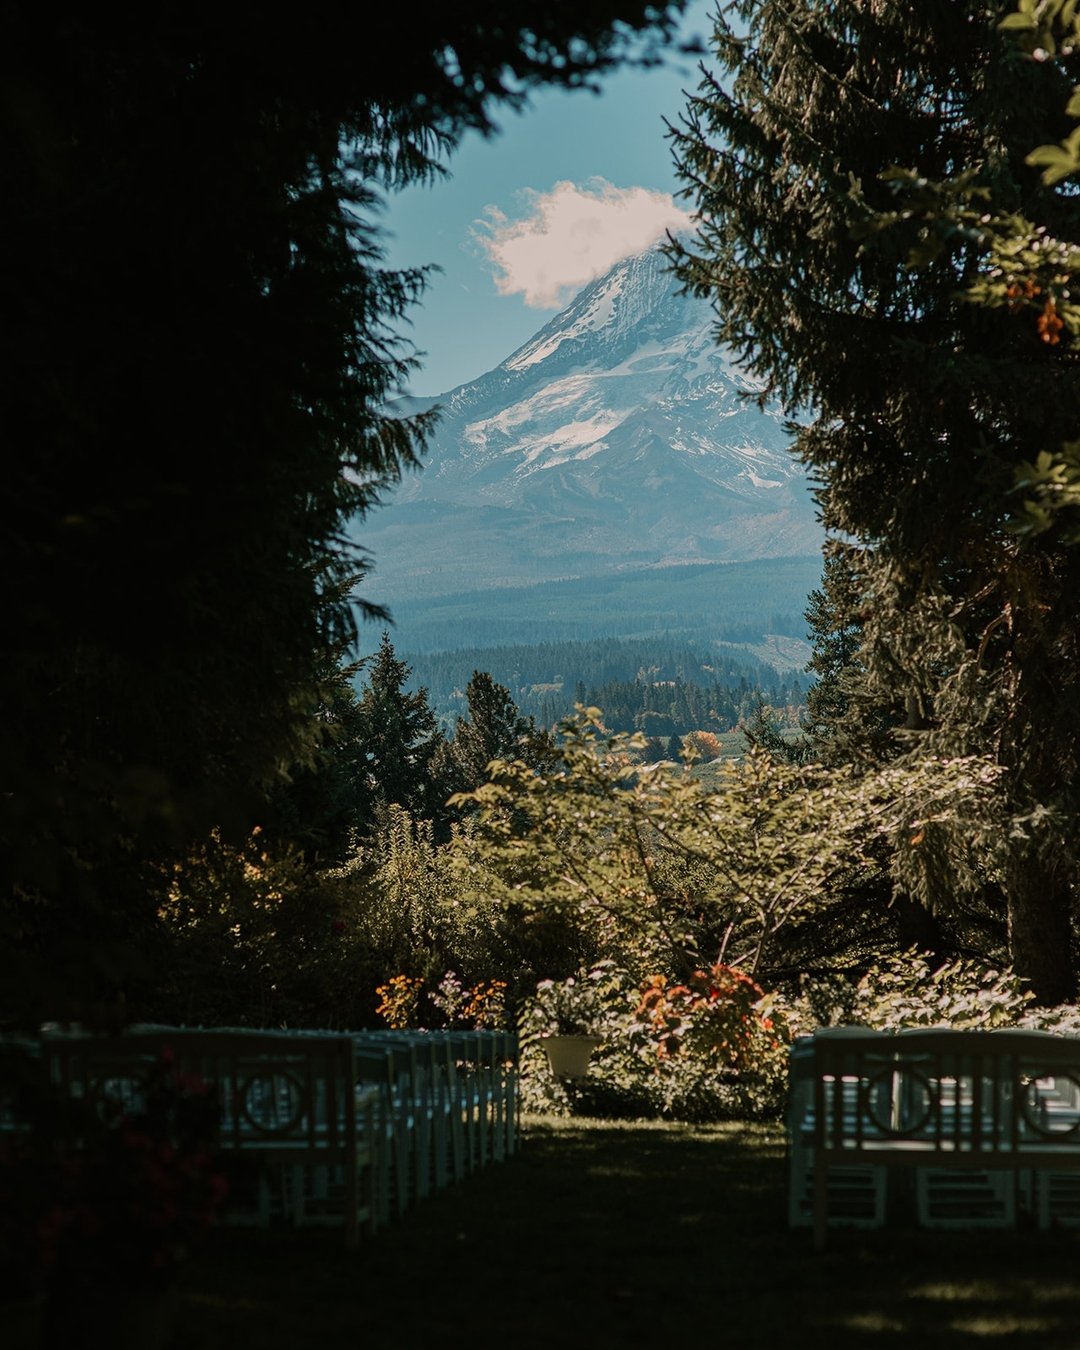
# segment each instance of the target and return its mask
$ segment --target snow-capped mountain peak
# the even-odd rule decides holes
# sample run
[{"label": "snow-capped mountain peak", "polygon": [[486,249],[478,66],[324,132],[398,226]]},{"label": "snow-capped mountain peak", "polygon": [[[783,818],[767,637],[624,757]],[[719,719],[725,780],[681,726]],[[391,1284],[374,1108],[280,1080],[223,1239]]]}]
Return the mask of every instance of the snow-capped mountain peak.
[{"label": "snow-capped mountain peak", "polygon": [[604,276],[583,289],[571,304],[532,339],[504,362],[501,368],[514,371],[527,369],[555,354],[564,344],[591,337],[612,344],[634,329],[661,304],[670,287],[663,256],[656,251],[619,262]]},{"label": "snow-capped mountain peak", "polygon": [[[378,557],[380,574],[398,576],[399,561],[415,581],[461,589],[515,580],[598,573],[622,567],[812,554],[820,549],[821,535],[802,469],[790,453],[780,414],[760,411],[745,395],[749,385],[712,338],[713,315],[707,303],[682,294],[660,250],[619,261],[494,370],[439,400],[444,410],[422,473],[402,484],[387,507],[365,521],[364,540]],[[398,545],[410,556],[395,560]]]}]

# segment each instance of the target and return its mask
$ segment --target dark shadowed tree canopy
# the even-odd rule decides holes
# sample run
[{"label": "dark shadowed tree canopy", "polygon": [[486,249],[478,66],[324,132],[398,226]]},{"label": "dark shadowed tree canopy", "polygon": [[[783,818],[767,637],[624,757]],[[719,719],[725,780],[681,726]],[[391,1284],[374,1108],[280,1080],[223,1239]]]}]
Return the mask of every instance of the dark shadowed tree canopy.
[{"label": "dark shadowed tree canopy", "polygon": [[363,785],[365,723],[353,683],[362,663],[349,661],[328,674],[323,683],[323,699],[316,713],[318,742],[309,762],[292,767],[287,782],[272,791],[260,816],[267,844],[274,849],[296,848],[307,862],[316,865],[340,864],[353,854],[366,823],[369,803]]},{"label": "dark shadowed tree canopy", "polygon": [[1,558],[6,650],[0,673],[5,730],[0,751],[0,942],[31,942],[49,902],[97,896],[116,909],[127,903],[116,872],[216,825],[245,825],[265,789],[313,752],[322,673],[364,607],[351,588],[365,560],[346,544],[345,528],[421,456],[426,424],[379,415],[410,365],[398,333],[423,284],[423,270],[393,273],[380,267],[379,193],[432,172],[469,126],[488,132],[498,107],[519,107],[538,84],[580,85],[621,59],[650,60],[669,31],[682,3],[418,3],[395,17],[359,4],[298,7],[281,23],[239,8],[164,3],[140,14],[11,3],[1,18],[0,146],[5,184],[0,270],[6,515]]},{"label": "dark shadowed tree canopy", "polygon": [[[1074,992],[1070,931],[1079,845],[1075,788],[1080,756],[1080,550],[1060,549],[1051,537],[1022,541],[1011,527],[1017,469],[1045,447],[1074,439],[1080,420],[1080,364],[1048,339],[1047,325],[972,303],[970,290],[987,266],[987,243],[977,229],[928,229],[925,214],[897,209],[896,182],[902,169],[915,175],[915,189],[965,175],[998,213],[1021,212],[1061,238],[1078,239],[1080,196],[1047,186],[1026,158],[1034,146],[1069,134],[1065,107],[1080,72],[1078,53],[1054,63],[1031,60],[998,25],[1012,5],[975,0],[928,6],[896,0],[746,0],[731,6],[738,29],[717,22],[716,59],[674,135],[676,154],[701,220],[697,244],[675,251],[687,286],[716,303],[718,335],[801,421],[795,448],[818,479],[825,525],[853,545],[858,583],[847,611],[820,616],[839,641],[859,633],[858,655],[835,649],[845,676],[827,686],[833,712],[865,732],[862,749],[874,755],[989,754],[1001,765],[1002,848],[972,876],[962,839],[925,834],[925,902],[945,906],[962,886],[1004,894],[1012,959],[1045,1001],[1058,1001]],[[841,601],[840,577],[821,603]]]}]

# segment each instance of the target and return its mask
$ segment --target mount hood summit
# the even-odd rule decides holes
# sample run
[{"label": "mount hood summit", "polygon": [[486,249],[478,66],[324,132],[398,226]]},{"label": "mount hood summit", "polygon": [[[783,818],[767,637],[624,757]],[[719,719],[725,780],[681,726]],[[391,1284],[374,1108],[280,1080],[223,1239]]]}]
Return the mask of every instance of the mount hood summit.
[{"label": "mount hood summit", "polygon": [[744,393],[750,386],[712,337],[713,315],[708,303],[681,293],[662,252],[655,251],[619,262],[492,371],[433,400],[402,400],[399,412],[440,405],[442,412],[420,472],[409,476],[357,528],[359,542],[374,555],[373,590],[388,601],[698,563],[819,555],[823,537],[804,470],[790,452],[781,414],[761,411]]}]

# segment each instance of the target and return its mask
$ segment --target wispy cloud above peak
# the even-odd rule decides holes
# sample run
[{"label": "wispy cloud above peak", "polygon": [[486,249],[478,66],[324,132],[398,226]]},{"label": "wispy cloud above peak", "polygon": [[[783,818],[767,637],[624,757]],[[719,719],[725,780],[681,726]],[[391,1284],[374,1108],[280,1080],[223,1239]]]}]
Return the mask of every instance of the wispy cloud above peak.
[{"label": "wispy cloud above peak", "polygon": [[690,216],[667,194],[639,187],[619,188],[598,176],[581,184],[559,181],[547,193],[530,189],[523,192],[523,211],[514,219],[496,206],[487,206],[483,218],[474,223],[472,235],[493,265],[497,290],[504,295],[520,294],[526,305],[535,308],[559,308],[579,290],[623,258],[643,252],[662,239],[666,231],[682,231],[690,225]]}]

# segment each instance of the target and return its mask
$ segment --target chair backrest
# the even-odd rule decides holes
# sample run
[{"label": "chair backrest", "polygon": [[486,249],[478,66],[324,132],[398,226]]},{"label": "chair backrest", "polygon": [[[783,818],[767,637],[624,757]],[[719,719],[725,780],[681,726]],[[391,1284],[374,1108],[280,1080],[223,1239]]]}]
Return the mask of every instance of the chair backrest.
[{"label": "chair backrest", "polygon": [[68,1036],[43,1038],[42,1048],[51,1081],[70,1095],[91,1102],[100,1113],[140,1111],[145,1105],[145,1086],[148,1076],[164,1063],[179,1081],[200,1081],[215,1089],[221,1114],[221,1145],[228,1150],[259,1148],[264,1154],[279,1150],[291,1157],[300,1152],[328,1161],[345,1154],[355,1145],[355,1072],[352,1044],[348,1036],[295,1037],[285,1034],[159,1028],[114,1037]]},{"label": "chair backrest", "polygon": [[872,1149],[904,1141],[935,1149],[995,1155],[1039,1148],[1075,1147],[1080,1141],[1080,1117],[1066,1108],[1080,1099],[1080,1041],[1036,1032],[933,1028],[867,1035],[862,1029],[815,1037],[813,1051],[815,1131],[818,1142],[832,1148]]}]

